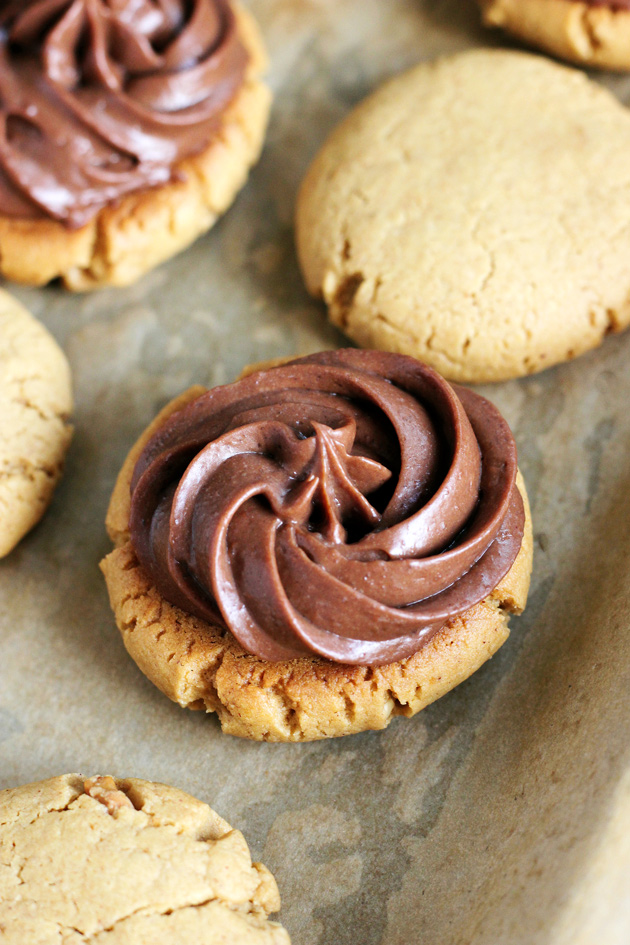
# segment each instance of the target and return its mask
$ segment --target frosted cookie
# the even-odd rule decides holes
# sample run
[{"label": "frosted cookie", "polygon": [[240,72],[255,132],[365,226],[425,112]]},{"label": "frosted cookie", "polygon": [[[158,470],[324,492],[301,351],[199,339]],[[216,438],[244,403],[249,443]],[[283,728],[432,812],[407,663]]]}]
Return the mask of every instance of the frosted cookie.
[{"label": "frosted cookie", "polygon": [[290,945],[287,932],[267,917],[281,906],[275,879],[263,865],[251,862],[248,846],[240,832],[233,829],[208,806],[180,790],[143,780],[96,777],[87,780],[71,774],[0,792],[0,929],[3,945],[48,945],[89,943],[93,945],[224,945]]},{"label": "frosted cookie", "polygon": [[9,279],[39,286],[60,277],[69,289],[84,290],[104,285],[126,285],[179,251],[211,227],[232,202],[261,151],[271,96],[260,78],[266,59],[258,29],[249,13],[225,0],[173,0],[167,4],[76,2],[11,4],[0,15],[0,79],[4,91],[0,111],[4,130],[0,161],[0,272]]},{"label": "frosted cookie", "polygon": [[63,469],[65,455],[73,433],[69,418],[73,408],[70,369],[64,354],[48,331],[14,298],[0,290],[0,557],[7,555],[27,532],[41,519],[49,504]]},{"label": "frosted cookie", "polygon": [[310,292],[325,299],[331,320],[360,345],[412,354],[454,380],[493,381],[529,374],[574,357],[599,344],[608,332],[624,329],[630,321],[630,162],[630,113],[612,95],[579,72],[532,55],[505,51],[477,50],[418,66],[392,80],[357,107],[330,137],[311,166],[302,185],[297,208],[297,243],[302,270]]},{"label": "frosted cookie", "polygon": [[630,0],[480,0],[485,25],[504,28],[515,36],[556,56],[586,66],[617,70],[630,70]]},{"label": "frosted cookie", "polygon": [[465,389],[454,390],[437,374],[410,357],[350,350],[317,354],[249,375],[236,383],[208,391],[194,387],[165,408],[132,449],[119,475],[106,522],[115,548],[102,562],[111,602],[126,648],[144,673],[169,697],[184,707],[216,712],[225,732],[263,741],[302,741],[385,727],[395,715],[412,715],[469,676],[505,642],[509,615],[525,607],[531,567],[531,524],[523,482],[517,478],[516,447],[506,423],[488,401]]}]

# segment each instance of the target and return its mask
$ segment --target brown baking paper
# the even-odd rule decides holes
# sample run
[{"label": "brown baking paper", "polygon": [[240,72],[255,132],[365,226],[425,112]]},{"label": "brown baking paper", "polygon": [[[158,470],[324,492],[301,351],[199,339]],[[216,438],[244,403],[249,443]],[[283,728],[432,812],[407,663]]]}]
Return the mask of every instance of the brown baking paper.
[{"label": "brown baking paper", "polygon": [[[291,241],[295,191],[311,157],[333,125],[385,77],[433,55],[503,40],[480,29],[475,3],[462,0],[252,0],[274,62],[270,77],[276,96],[267,147],[247,187],[220,225],[188,251],[128,289],[74,297],[57,288],[14,291],[61,341],[73,366],[76,394],[76,432],[65,477],[45,520],[0,566],[0,789],[68,771],[136,776],[173,783],[205,800],[247,836],[255,854],[275,872],[283,897],[282,918],[297,945],[566,945],[628,945],[630,928],[630,335],[608,338],[600,350],[535,377],[483,389],[505,413],[514,429],[535,518],[536,552],[530,604],[501,652],[460,688],[411,720],[397,719],[383,732],[302,745],[255,744],[222,735],[215,719],[174,706],[144,678],[126,654],[110,611],[97,562],[110,548],[102,523],[115,476],[131,444],[165,402],[193,382],[211,385],[230,380],[249,362],[339,345],[343,339],[326,323],[323,308],[305,295]],[[601,79],[630,102],[630,81],[609,76]]]}]

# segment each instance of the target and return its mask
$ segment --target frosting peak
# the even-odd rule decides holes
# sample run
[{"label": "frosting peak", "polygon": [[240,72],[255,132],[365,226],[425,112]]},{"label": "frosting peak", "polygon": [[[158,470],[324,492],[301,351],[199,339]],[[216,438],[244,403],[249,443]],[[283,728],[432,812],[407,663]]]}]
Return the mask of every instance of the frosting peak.
[{"label": "frosting peak", "polygon": [[511,567],[522,542],[525,509],[516,485],[516,450],[509,428],[496,409],[480,395],[450,385],[432,370],[409,357],[370,351],[342,350],[299,359],[205,394],[170,417],[145,447],[136,465],[131,486],[130,536],[139,559],[165,599],[202,618],[228,627],[247,651],[269,660],[283,660],[314,653],[341,662],[376,665],[402,659],[419,649],[446,621],[487,597]]},{"label": "frosting peak", "polygon": [[174,164],[206,148],[215,130],[217,121],[243,81],[247,55],[237,35],[236,21],[228,0],[22,0],[6,4],[0,14],[0,213],[21,217],[52,216],[71,228],[83,225],[104,206],[129,193],[170,181]]}]

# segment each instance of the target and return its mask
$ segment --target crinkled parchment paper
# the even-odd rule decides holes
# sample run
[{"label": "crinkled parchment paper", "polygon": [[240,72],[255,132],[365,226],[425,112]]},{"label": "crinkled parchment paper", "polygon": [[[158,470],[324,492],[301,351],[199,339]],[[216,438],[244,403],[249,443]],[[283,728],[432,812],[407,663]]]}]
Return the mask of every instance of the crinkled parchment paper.
[{"label": "crinkled parchment paper", "polygon": [[[266,151],[248,186],[222,222],[194,247],[131,288],[75,298],[56,288],[15,291],[58,337],[72,362],[76,389],[76,432],[65,477],[45,521],[0,566],[0,789],[72,770],[138,776],[172,783],[208,801],[244,834],[278,878],[284,904],[281,916],[297,945],[539,945],[627,945],[630,936],[630,334],[609,339],[599,351],[535,377],[483,389],[504,411],[515,432],[534,513],[537,552],[529,608],[498,655],[463,686],[413,719],[396,719],[387,731],[305,745],[253,744],[222,735],[214,718],[183,711],[159,694],[128,659],[109,610],[98,561],[109,548],[102,521],[116,473],[131,443],[163,404],[193,381],[211,385],[233,379],[247,362],[338,345],[342,340],[302,288],[291,239],[295,191],[310,159],[332,126],[385,77],[424,58],[502,39],[481,29],[473,0],[251,0],[268,40],[276,99]],[[608,77],[607,83],[630,102],[630,80]]]}]

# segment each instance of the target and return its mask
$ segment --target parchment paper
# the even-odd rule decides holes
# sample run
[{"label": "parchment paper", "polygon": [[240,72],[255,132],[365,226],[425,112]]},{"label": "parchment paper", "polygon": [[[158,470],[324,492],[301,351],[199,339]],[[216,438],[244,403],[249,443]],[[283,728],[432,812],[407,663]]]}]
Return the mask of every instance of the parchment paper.
[{"label": "parchment paper", "polygon": [[[384,78],[424,58],[474,45],[507,42],[481,29],[473,0],[251,0],[271,51],[275,105],[266,150],[246,189],[221,223],[194,247],[131,288],[75,298],[56,288],[14,291],[61,341],[73,366],[76,394],[76,432],[64,479],[45,521],[0,566],[0,789],[72,770],[137,776],[172,783],[204,799],[247,836],[254,853],[275,872],[283,896],[282,918],[297,945],[464,945],[626,945],[630,940],[630,617],[630,334],[608,339],[599,351],[535,377],[483,389],[503,410],[514,429],[535,518],[536,552],[530,603],[524,617],[512,621],[512,637],[495,658],[460,688],[412,720],[396,719],[387,731],[304,745],[260,745],[222,735],[215,719],[179,709],[158,692],[127,657],[110,612],[97,563],[109,547],[102,522],[114,478],[131,443],[164,403],[194,381],[211,385],[231,379],[250,361],[339,345],[343,341],[303,289],[292,246],[294,193],[309,161],[333,125]],[[601,79],[630,102],[630,81],[608,76]]]}]

